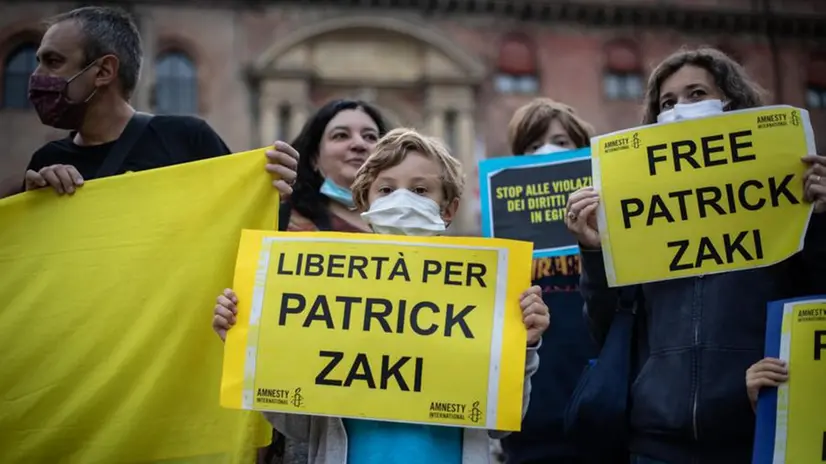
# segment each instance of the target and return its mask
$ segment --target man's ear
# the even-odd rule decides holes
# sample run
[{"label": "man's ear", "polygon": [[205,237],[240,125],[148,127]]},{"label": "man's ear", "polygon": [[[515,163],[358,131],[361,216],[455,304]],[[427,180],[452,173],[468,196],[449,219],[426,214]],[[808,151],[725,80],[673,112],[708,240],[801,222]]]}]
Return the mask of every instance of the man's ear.
[{"label": "man's ear", "polygon": [[101,87],[109,85],[117,78],[119,69],[119,61],[117,57],[113,55],[106,55],[99,59],[99,69],[95,81],[95,87]]},{"label": "man's ear", "polygon": [[456,198],[449,203],[442,213],[442,219],[446,224],[450,224],[454,219],[458,210],[460,202],[460,198]]}]

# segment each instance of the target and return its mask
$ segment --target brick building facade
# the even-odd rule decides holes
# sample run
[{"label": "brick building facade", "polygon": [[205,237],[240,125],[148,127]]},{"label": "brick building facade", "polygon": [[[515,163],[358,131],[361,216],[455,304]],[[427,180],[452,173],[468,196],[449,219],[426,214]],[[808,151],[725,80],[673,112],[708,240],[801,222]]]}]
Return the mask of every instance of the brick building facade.
[{"label": "brick building facade", "polygon": [[[415,127],[443,138],[468,167],[481,157],[507,154],[506,126],[515,108],[537,96],[547,96],[571,104],[602,133],[632,126],[640,120],[639,103],[646,77],[656,63],[682,45],[714,45],[732,54],[772,94],[771,101],[810,108],[817,135],[826,138],[826,2],[815,0],[579,0],[493,0],[205,1],[179,2],[146,0],[114,2],[134,13],[144,39],[144,69],[133,103],[138,109],[163,113],[195,113],[208,120],[234,150],[241,151],[294,136],[311,111],[332,97],[356,97],[377,103],[395,124]],[[42,143],[64,134],[41,126],[25,99],[28,75],[35,65],[34,57],[42,18],[79,6],[79,2],[0,1],[0,136],[4,149],[0,157],[0,194],[18,187],[30,155]],[[478,228],[472,211],[479,205],[470,194],[459,231],[472,232]]]}]

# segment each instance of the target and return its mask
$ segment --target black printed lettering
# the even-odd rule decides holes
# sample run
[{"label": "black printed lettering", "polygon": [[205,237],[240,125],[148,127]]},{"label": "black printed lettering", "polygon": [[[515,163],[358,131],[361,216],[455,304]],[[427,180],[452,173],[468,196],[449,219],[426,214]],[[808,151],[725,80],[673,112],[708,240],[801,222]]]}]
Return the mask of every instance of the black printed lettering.
[{"label": "black printed lettering", "polygon": [[690,269],[692,268],[692,264],[687,264],[681,263],[682,259],[686,252],[690,244],[690,240],[680,240],[666,243],[668,248],[677,248],[669,267],[670,271],[680,271]]},{"label": "black printed lettering", "polygon": [[427,284],[429,277],[438,275],[441,273],[442,267],[441,263],[439,261],[429,260],[425,260],[423,265],[423,269],[422,282]]},{"label": "black printed lettering", "polygon": [[701,148],[705,167],[723,165],[727,164],[727,160],[724,158],[713,159],[712,155],[716,153],[720,153],[725,151],[724,146],[711,146],[712,142],[724,141],[724,137],[721,133],[717,135],[707,136],[701,138]]},{"label": "black printed lettering", "polygon": [[738,184],[725,184],[721,186],[703,186],[690,190],[680,190],[663,194],[652,194],[650,199],[628,198],[619,200],[624,226],[628,230],[631,226],[632,218],[645,215],[647,227],[653,225],[657,219],[663,219],[670,224],[676,221],[675,217],[682,221],[713,216],[721,216],[735,213],[741,208],[747,211],[756,211],[769,206],[776,207],[799,204],[801,200],[793,194],[790,184],[794,177],[793,173],[780,178],[770,177],[765,182],[755,179],[746,180]]},{"label": "black printed lettering", "polygon": [[794,175],[790,174],[785,176],[779,185],[776,182],[775,178],[773,177],[769,179],[769,186],[771,202],[772,206],[777,207],[780,203],[779,199],[782,194],[790,204],[800,204],[799,200],[793,195],[789,189],[789,182],[793,179]]},{"label": "black printed lettering", "polygon": [[454,325],[458,325],[465,337],[469,339],[474,338],[473,334],[465,319],[475,308],[475,305],[466,305],[459,313],[454,315],[454,304],[447,304],[446,319],[444,331],[444,334],[447,338],[451,336]]},{"label": "black printed lettering", "polygon": [[288,269],[284,269],[285,257],[285,253],[281,252],[283,253],[279,253],[277,271],[276,271],[278,275],[294,275],[294,273]]},{"label": "black printed lettering", "polygon": [[[718,265],[752,261],[763,259],[762,237],[759,229],[743,231],[734,234],[727,233],[714,239],[710,237],[701,237],[695,245],[689,240],[680,240],[668,242],[666,247],[675,249],[669,268],[671,272],[700,268],[707,262],[712,261]],[[693,258],[692,260],[684,258]]]},{"label": "black printed lettering", "polygon": [[656,156],[655,153],[659,151],[663,151],[668,148],[668,144],[659,144],[647,147],[647,152],[649,168],[649,175],[652,176],[656,175],[656,163],[660,162],[667,161],[667,156],[664,155],[660,156]]},{"label": "black printed lettering", "polygon": [[367,258],[363,256],[351,256],[348,271],[347,277],[351,279],[353,278],[355,272],[358,272],[361,278],[367,280],[367,275],[365,270],[369,262]]},{"label": "black printed lettering", "polygon": [[756,203],[749,203],[746,191],[750,186],[759,189],[763,189],[763,184],[757,180],[748,180],[741,184],[738,194],[739,201],[746,211],[755,211],[761,209],[766,203],[766,199],[761,197],[757,199]]},{"label": "black printed lettering", "polygon": [[734,163],[755,160],[756,156],[753,154],[740,154],[740,149],[751,148],[753,145],[750,139],[742,142],[738,141],[738,138],[748,137],[752,136],[752,130],[747,130],[745,131],[735,132],[729,134],[729,142],[731,147],[732,159],[733,164]]},{"label": "black printed lettering", "polygon": [[708,260],[713,260],[716,264],[721,265],[723,261],[716,249],[713,243],[709,237],[701,237],[698,251],[694,267],[697,268],[701,268],[704,262]]},{"label": "black printed lettering", "polygon": [[814,338],[814,360],[819,362],[822,358],[823,352],[826,351],[826,330],[816,330]]},{"label": "black printed lettering", "polygon": [[[346,256],[337,254],[331,254],[329,257],[329,261],[327,267],[327,271],[326,275],[329,277],[338,278],[343,278],[344,274],[343,270],[345,266]],[[337,269],[341,269],[341,272],[336,272]]]},{"label": "black printed lettering", "polygon": [[485,265],[481,263],[468,263],[467,277],[466,282],[466,286],[471,286],[471,281],[475,279],[478,283],[480,287],[485,288],[487,287],[484,278],[487,273],[487,269]]},{"label": "black printed lettering", "polygon": [[690,140],[685,140],[681,141],[672,142],[672,155],[674,159],[675,172],[681,172],[682,168],[681,160],[684,160],[695,169],[700,169],[700,164],[693,158],[696,153],[696,145],[694,141]]},{"label": "black printed lettering", "polygon": [[397,318],[396,333],[404,333],[405,321],[406,310],[407,302],[406,300],[400,300],[399,305],[397,311]]},{"label": "black printed lettering", "polygon": [[437,314],[441,311],[435,303],[425,301],[416,304],[410,311],[410,325],[415,334],[425,336],[434,334],[438,330],[438,326],[433,322],[428,328],[423,328],[419,320],[420,311],[424,309],[429,309],[433,314]]},{"label": "black printed lettering", "polygon": [[382,275],[381,271],[383,263],[387,262],[389,261],[389,257],[379,257],[373,256],[375,257],[371,257],[371,261],[375,262],[376,264],[376,270],[375,279],[377,280],[381,279]]},{"label": "black printed lettering", "polygon": [[624,226],[628,230],[631,226],[630,221],[632,217],[640,216],[644,211],[644,204],[641,199],[635,198],[631,198],[627,199],[624,199],[620,201],[622,211]]},{"label": "black printed lettering", "polygon": [[679,206],[681,220],[688,220],[688,213],[686,203],[686,197],[694,193],[690,190],[682,190],[680,191],[670,192],[668,196],[671,198],[677,198]]},{"label": "black printed lettering", "polygon": [[737,211],[736,206],[735,199],[736,199],[733,186],[732,184],[725,184],[726,192],[726,196],[729,208],[728,211],[733,214]]},{"label": "black printed lettering", "polygon": [[[306,304],[306,300],[303,295],[294,293],[283,293],[281,299],[278,325],[283,326],[286,324],[287,314],[300,314],[305,308]],[[295,303],[292,306],[291,303]]]},{"label": "black printed lettering", "polygon": [[349,330],[350,326],[350,321],[352,309],[352,305],[356,303],[362,303],[362,297],[356,297],[338,296],[336,298],[336,302],[344,304],[343,314],[342,329],[345,330]]},{"label": "black printed lettering", "polygon": [[451,277],[461,277],[462,273],[462,267],[463,263],[454,261],[447,261],[444,266],[445,270],[444,275],[444,285],[462,285],[462,280],[451,280]]},{"label": "black printed lettering", "polygon": [[699,207],[699,216],[703,218],[707,217],[706,207],[710,206],[713,209],[720,215],[725,215],[726,211],[718,204],[722,198],[722,191],[716,187],[713,186],[709,187],[703,187],[696,190],[698,209]]},{"label": "black printed lettering", "polygon": [[334,325],[328,302],[325,295],[319,295],[316,299],[302,326],[306,328],[310,326],[314,321],[321,321],[325,322],[327,329],[333,329]]},{"label": "black printed lettering", "polygon": [[656,194],[652,198],[651,206],[647,221],[648,226],[652,225],[655,219],[660,218],[665,218],[667,222],[671,223],[675,222],[675,220],[668,209],[664,201],[660,195]]},{"label": "black printed lettering", "polygon": [[[389,390],[394,384],[401,391],[411,391],[410,385],[412,380],[412,392],[421,392],[424,364],[424,359],[420,357],[413,358],[409,356],[393,357],[385,354],[381,356],[379,376],[375,377],[373,366],[378,366],[379,360],[374,358],[372,363],[367,353],[357,353],[344,380],[332,379],[331,374],[334,370],[345,358],[345,353],[337,351],[319,351],[320,357],[330,359],[315,379],[315,384],[320,385],[342,387],[351,387],[355,381],[362,381],[369,389]],[[415,362],[411,365],[411,360]]]},{"label": "black printed lettering", "polygon": [[401,391],[409,391],[409,388],[401,372],[401,368],[411,359],[409,356],[404,356],[399,359],[391,366],[389,356],[382,356],[382,365],[380,383],[380,388],[386,391],[390,379],[393,378]]},{"label": "black printed lettering", "polygon": [[[379,324],[385,333],[392,333],[390,326],[386,319],[389,316],[393,309],[392,303],[388,300],[381,298],[367,298],[365,304],[365,316],[363,325],[363,329],[366,333],[370,331],[371,324],[371,320],[375,319]],[[377,307],[381,305],[381,309],[377,310],[373,307]]]},{"label": "black printed lettering", "polygon": [[329,362],[324,366],[315,379],[315,385],[341,386],[343,384],[341,380],[328,379],[327,377],[344,357],[344,353],[337,351],[319,351],[319,356],[322,358],[330,358]]},{"label": "black printed lettering", "polygon": [[313,254],[307,254],[305,267],[303,275],[315,277],[323,275],[324,267],[323,269],[324,256],[320,254]]},{"label": "black printed lettering", "polygon": [[375,389],[376,387],[375,383],[368,359],[366,353],[358,353],[344,382],[343,387],[350,387],[354,381],[359,380],[366,381],[368,388]]}]

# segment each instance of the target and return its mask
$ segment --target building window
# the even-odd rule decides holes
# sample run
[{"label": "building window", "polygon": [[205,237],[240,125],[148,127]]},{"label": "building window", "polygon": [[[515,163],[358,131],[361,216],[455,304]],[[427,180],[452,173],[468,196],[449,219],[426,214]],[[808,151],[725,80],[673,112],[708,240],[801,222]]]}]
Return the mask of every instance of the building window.
[{"label": "building window", "polygon": [[156,77],[155,100],[155,111],[159,114],[196,114],[198,110],[198,88],[197,71],[193,62],[186,54],[179,52],[167,52],[158,57],[155,66]]},{"label": "building window", "polygon": [[10,53],[4,63],[3,72],[3,92],[2,107],[7,108],[25,109],[31,107],[28,97],[28,86],[29,78],[36,68],[37,64],[36,53],[38,47],[34,44],[27,43],[19,46]]},{"label": "building window", "polygon": [[640,56],[634,44],[627,41],[614,41],[605,46],[605,61],[603,73],[603,93],[608,100],[638,100],[642,98],[644,92],[643,73]]},{"label": "building window", "polygon": [[808,72],[808,81],[806,89],[806,104],[809,109],[826,109],[826,57],[819,55],[812,58],[809,63]]},{"label": "building window", "polygon": [[505,37],[500,47],[494,84],[498,92],[512,94],[535,94],[539,92],[539,87],[535,48],[532,41],[525,35],[512,34]]},{"label": "building window", "polygon": [[807,107],[811,109],[826,109],[826,87],[822,87],[814,85],[810,85],[807,89],[806,100]]},{"label": "building window", "polygon": [[635,73],[620,73],[607,70],[603,76],[603,88],[605,96],[609,99],[614,100],[636,100],[642,97],[643,91],[642,76]]}]

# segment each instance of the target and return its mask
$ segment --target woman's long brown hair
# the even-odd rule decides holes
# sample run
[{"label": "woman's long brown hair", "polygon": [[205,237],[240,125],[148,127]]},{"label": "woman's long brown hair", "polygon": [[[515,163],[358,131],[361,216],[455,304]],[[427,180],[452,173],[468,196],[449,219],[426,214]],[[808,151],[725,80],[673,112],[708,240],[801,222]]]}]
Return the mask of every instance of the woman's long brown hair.
[{"label": "woman's long brown hair", "polygon": [[765,92],[760,86],[750,79],[743,67],[724,53],[714,48],[703,47],[695,50],[683,49],[671,55],[658,65],[649,78],[644,103],[643,124],[650,124],[655,123],[660,112],[660,90],[664,81],[686,65],[691,65],[705,69],[712,75],[716,85],[723,94],[728,102],[726,111],[758,107],[764,104],[763,96]]}]

